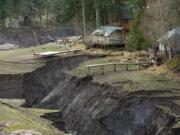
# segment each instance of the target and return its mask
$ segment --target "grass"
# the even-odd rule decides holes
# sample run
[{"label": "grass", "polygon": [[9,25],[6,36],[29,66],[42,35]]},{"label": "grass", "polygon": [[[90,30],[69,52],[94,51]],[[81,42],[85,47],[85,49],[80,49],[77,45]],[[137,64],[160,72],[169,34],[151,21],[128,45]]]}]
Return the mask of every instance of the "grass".
[{"label": "grass", "polygon": [[[20,57],[31,55],[32,57],[34,53],[37,53],[47,51],[62,51],[63,49],[55,45],[51,44],[47,44],[45,45],[39,46],[27,48],[22,48],[13,50],[5,51],[1,51],[0,54],[0,60],[11,60],[13,57],[13,59],[16,58],[22,58]],[[16,60],[17,62],[17,59]]]},{"label": "grass", "polygon": [[172,60],[167,62],[166,64],[169,69],[180,68],[180,59],[174,59]]},{"label": "grass", "polygon": [[96,80],[104,82],[107,82],[120,89],[121,90],[130,91],[147,90],[180,90],[180,82],[177,82],[166,79],[164,76],[160,75],[156,75],[148,73],[144,71],[131,71],[127,72],[122,72],[110,74],[107,74],[102,77],[99,76],[95,77],[95,81]]},{"label": "grass", "polygon": [[[34,59],[34,53],[37,53],[49,51],[64,51],[67,49],[58,47],[55,43],[51,43],[43,45],[27,48],[23,48],[6,51],[0,51],[0,74],[18,74],[22,73],[22,74],[27,72],[31,72],[39,67],[43,66],[46,61],[47,60],[40,60]],[[71,47],[71,49],[80,49],[84,50],[85,48],[86,47],[82,44],[76,44]]]},{"label": "grass", "polygon": [[[74,76],[78,76],[81,77],[87,75],[88,71],[86,67],[86,65],[100,64],[105,63],[115,63],[118,61],[112,61],[112,59],[110,59],[107,57],[103,58],[98,58],[90,60],[80,64],[79,66],[68,72],[72,75]],[[94,67],[92,68],[91,69],[91,75],[96,75],[94,76],[101,75],[102,75],[102,72],[101,67]],[[108,65],[110,66],[105,66],[104,69],[106,73],[111,73],[115,70],[114,69],[113,65]],[[126,69],[127,68],[123,65],[117,65],[116,67],[117,71],[125,71]],[[138,66],[134,65],[130,65],[128,66],[130,70],[135,70],[139,69]]]},{"label": "grass", "polygon": [[35,109],[19,110],[5,104],[1,103],[0,104],[0,119],[1,123],[6,123],[4,130],[9,133],[16,131],[22,130],[26,130],[31,131],[38,132],[44,135],[62,135],[65,133],[62,133],[52,126],[50,122],[45,120],[39,117],[41,116],[45,113],[58,112],[55,110],[51,110]]},{"label": "grass", "polygon": [[8,63],[0,62],[0,74],[21,74],[25,73],[30,72],[38,68],[39,67],[40,67],[45,64],[41,63],[34,63],[30,64],[24,63],[10,63],[10,62]]},{"label": "grass", "polygon": [[33,56],[33,54],[38,52],[53,51],[62,51],[65,49],[61,48],[60,48],[55,45],[51,44],[47,44],[47,45],[38,46],[34,47],[18,49],[6,51],[0,51],[0,74],[16,74],[30,72],[34,70],[43,65],[44,65],[45,61],[43,60],[35,60]]},{"label": "grass", "polygon": [[[105,73],[103,76],[100,68],[92,68],[91,71],[91,75],[93,75],[94,79],[94,80],[108,83],[114,86],[120,90],[129,91],[148,90],[180,90],[180,82],[174,81],[167,79],[164,75],[155,73],[153,72],[149,72],[149,69],[140,71],[138,70],[138,66],[131,66],[129,71],[126,71],[125,66],[118,66],[117,68],[117,72],[114,72],[113,66],[108,66],[106,67],[105,68]],[[99,58],[87,61],[79,65],[80,66],[70,71],[69,73],[72,75],[80,77],[87,75],[88,72],[85,65],[102,63],[115,62],[113,61],[107,57],[105,58]]]}]

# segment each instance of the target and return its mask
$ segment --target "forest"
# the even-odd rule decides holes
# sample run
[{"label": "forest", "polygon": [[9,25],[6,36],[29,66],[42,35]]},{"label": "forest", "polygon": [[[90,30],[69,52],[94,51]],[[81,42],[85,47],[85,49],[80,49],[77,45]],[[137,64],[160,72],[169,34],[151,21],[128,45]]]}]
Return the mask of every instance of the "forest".
[{"label": "forest", "polygon": [[[138,25],[141,25],[141,27],[145,32],[149,32],[149,28],[155,34],[151,34],[150,39],[152,41],[156,39],[156,38],[164,33],[169,30],[180,25],[180,0],[159,0],[158,2],[153,0],[0,0],[0,28],[17,28],[25,26],[36,27],[44,27],[61,26],[68,23],[73,24],[73,23],[80,24],[80,26],[83,26],[83,22],[87,25],[86,27],[98,27],[101,25],[105,25],[112,24],[118,21],[119,13],[119,3],[124,3],[128,4],[130,15],[131,13],[135,21],[134,22],[134,26],[137,30]],[[156,10],[147,7],[147,3],[156,3]],[[155,20],[153,27],[152,24],[148,26],[146,23],[148,19]],[[150,15],[145,13],[147,9],[151,11]],[[157,28],[163,29],[163,33],[162,30],[157,31]],[[156,37],[152,36],[156,34]]]},{"label": "forest", "polygon": [[135,7],[140,6],[138,7],[142,6],[143,0],[90,0],[25,0],[0,0],[0,7],[1,27],[5,26],[5,22],[7,18],[13,19],[17,18],[16,19],[20,17],[23,21],[24,25],[38,25],[33,22],[33,18],[38,17],[39,21],[39,22],[43,22],[47,25],[57,24],[64,23],[71,20],[71,19],[75,17],[81,21],[82,19],[82,7],[84,7],[86,19],[87,22],[95,23],[95,20],[97,20],[102,24],[107,24],[112,22],[116,20],[118,16],[118,4],[123,1],[127,2]]}]

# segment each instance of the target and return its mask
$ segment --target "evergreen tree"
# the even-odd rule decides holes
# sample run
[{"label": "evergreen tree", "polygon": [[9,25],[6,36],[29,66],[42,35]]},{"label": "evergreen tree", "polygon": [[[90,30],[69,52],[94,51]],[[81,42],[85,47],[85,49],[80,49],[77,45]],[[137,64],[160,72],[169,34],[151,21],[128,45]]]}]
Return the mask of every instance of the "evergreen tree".
[{"label": "evergreen tree", "polygon": [[148,42],[146,41],[142,31],[141,32],[140,25],[143,13],[144,0],[131,0],[129,1],[131,5],[131,11],[134,19],[132,27],[130,32],[128,36],[126,41],[126,45],[127,49],[131,50],[129,51],[136,50],[142,50],[147,48],[148,46]]}]

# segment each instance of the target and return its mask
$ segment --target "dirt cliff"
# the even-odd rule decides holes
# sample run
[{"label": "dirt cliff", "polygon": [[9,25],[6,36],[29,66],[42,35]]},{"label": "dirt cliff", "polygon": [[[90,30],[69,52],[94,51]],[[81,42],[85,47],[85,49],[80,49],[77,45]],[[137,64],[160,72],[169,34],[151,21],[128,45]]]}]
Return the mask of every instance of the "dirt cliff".
[{"label": "dirt cliff", "polygon": [[23,86],[23,75],[19,74],[12,75],[8,74],[4,74],[6,75],[0,75],[0,98],[10,98],[8,99],[17,98],[15,99],[19,98],[23,98],[23,91],[24,93]]},{"label": "dirt cliff", "polygon": [[81,32],[72,27],[63,27],[61,28],[45,28],[47,29],[39,28],[30,28],[12,29],[8,29],[4,31],[0,31],[0,45],[7,44],[7,43],[17,45],[20,47],[29,47],[42,44],[48,43],[54,41],[59,38],[65,37],[66,36],[70,36],[79,35]]},{"label": "dirt cliff", "polygon": [[[162,91],[164,90],[150,91],[124,92],[119,89],[116,89],[111,86],[106,84],[94,82],[91,76],[81,78],[73,77],[67,74],[66,71],[77,66],[81,62],[90,59],[87,57],[77,57],[64,59],[50,62],[45,66],[31,73],[25,75],[23,84],[24,88],[24,95],[26,99],[26,105],[32,107],[57,109],[62,110],[62,115],[65,125],[66,130],[76,135],[176,135],[180,133],[180,128],[177,123],[180,115],[180,109],[179,104],[180,96],[177,91]],[[63,119],[58,117],[55,119]]]}]

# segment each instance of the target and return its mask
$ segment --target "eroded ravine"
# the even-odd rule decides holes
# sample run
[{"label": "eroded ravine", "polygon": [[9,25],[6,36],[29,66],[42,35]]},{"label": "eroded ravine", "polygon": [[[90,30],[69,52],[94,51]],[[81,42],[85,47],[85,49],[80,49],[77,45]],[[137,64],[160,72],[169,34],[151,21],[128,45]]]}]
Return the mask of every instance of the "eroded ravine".
[{"label": "eroded ravine", "polygon": [[[56,121],[63,118],[66,130],[76,135],[178,135],[180,132],[179,125],[177,124],[180,114],[180,107],[177,103],[180,99],[179,94],[174,91],[149,91],[125,92],[103,83],[94,82],[92,77],[90,76],[79,78],[68,75],[66,71],[67,71],[77,66],[82,62],[92,58],[85,56],[77,56],[58,60],[53,60],[49,62],[44,66],[39,68],[33,72],[25,74],[23,77],[22,87],[23,91],[22,97],[26,99],[26,106],[31,107],[54,109],[58,109],[61,110],[61,114],[55,116]],[[62,118],[58,117],[62,115]]]}]

